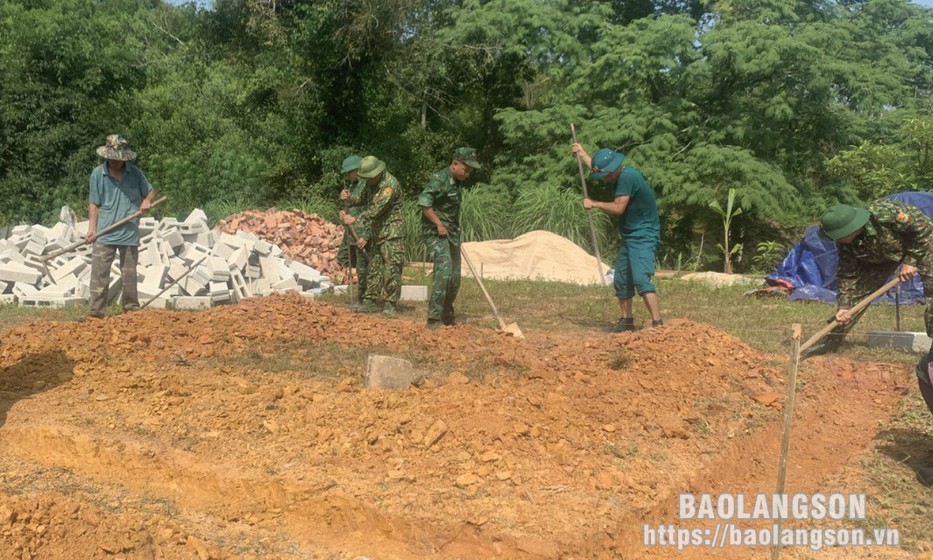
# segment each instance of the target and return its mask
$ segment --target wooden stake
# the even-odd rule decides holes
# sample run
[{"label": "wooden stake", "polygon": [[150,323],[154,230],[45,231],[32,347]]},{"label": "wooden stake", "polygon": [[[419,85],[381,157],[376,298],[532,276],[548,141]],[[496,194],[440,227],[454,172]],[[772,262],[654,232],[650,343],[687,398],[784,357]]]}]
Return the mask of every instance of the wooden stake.
[{"label": "wooden stake", "polygon": [[[783,494],[785,490],[787,464],[794,410],[796,379],[799,365],[801,348],[800,340],[801,336],[801,326],[798,322],[792,325],[792,340],[791,361],[787,383],[786,396],[784,406],[784,415],[783,432],[776,490],[776,494]],[[781,545],[779,541],[772,544],[771,555],[771,560],[779,560],[781,551]],[[776,520],[779,534],[781,520]]]},{"label": "wooden stake", "polygon": [[[597,262],[598,273],[603,287],[607,286],[606,278],[602,269],[602,263],[596,230],[592,216],[591,209],[587,209],[586,212],[591,232],[591,236]],[[578,169],[584,197],[589,199],[583,168],[581,155],[577,154]],[[577,139],[575,130],[575,126],[571,123],[571,127],[573,142],[577,144]]]}]

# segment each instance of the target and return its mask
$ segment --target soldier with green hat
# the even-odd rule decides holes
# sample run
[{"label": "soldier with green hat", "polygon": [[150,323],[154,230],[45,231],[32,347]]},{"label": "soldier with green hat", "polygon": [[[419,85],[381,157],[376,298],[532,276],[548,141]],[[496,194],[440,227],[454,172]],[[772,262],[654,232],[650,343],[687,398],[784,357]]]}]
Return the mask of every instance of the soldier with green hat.
[{"label": "soldier with green hat", "polygon": [[358,231],[360,238],[356,244],[358,248],[367,250],[370,259],[365,291],[362,302],[353,308],[357,311],[369,313],[379,312],[381,305],[383,314],[395,317],[401,290],[401,279],[404,257],[405,219],[400,185],[396,178],[386,171],[386,164],[374,156],[366,156],[361,161],[358,173],[372,193],[370,206],[356,218],[344,210],[340,212],[341,220],[348,225],[358,224],[365,233]]},{"label": "soldier with green hat", "polygon": [[[343,160],[341,169],[343,176],[340,198],[344,210],[354,217],[358,216],[368,208],[371,198],[371,193],[365,182],[357,176],[362,158],[356,155],[352,155]],[[344,225],[345,232],[337,254],[338,263],[345,267],[356,267],[358,282],[358,303],[362,301],[366,286],[366,278],[368,271],[368,259],[364,253],[357,248],[353,233],[359,236],[367,237],[369,232],[360,226],[354,227],[352,232],[349,226]],[[348,282],[353,281],[348,277]]]},{"label": "soldier with green hat", "polygon": [[461,259],[460,212],[463,182],[468,179],[473,170],[482,168],[476,158],[475,150],[468,147],[455,149],[451,164],[430,177],[417,201],[422,211],[422,230],[428,250],[432,256],[434,277],[431,296],[428,308],[427,327],[432,329],[455,324],[455,315],[453,305],[459,290],[461,278]]},{"label": "soldier with green hat", "polygon": [[[896,272],[903,282],[918,274],[921,278],[926,304],[924,315],[927,336],[933,336],[933,221],[915,206],[890,199],[880,199],[863,208],[840,204],[830,207],[821,217],[822,234],[836,241],[840,267],[837,272],[838,307],[835,319],[841,324],[826,337],[823,344],[809,353],[814,354],[835,350],[867,308],[863,309],[854,315],[849,312],[852,305],[880,287]],[[933,413],[933,383],[931,379],[931,363],[933,359],[933,346],[921,360],[916,369],[920,391],[929,410]],[[933,467],[922,467],[917,470],[917,480],[928,486],[933,486]]]},{"label": "soldier with green hat", "polygon": [[851,329],[867,308],[853,315],[848,311],[854,304],[880,287],[897,271],[903,282],[920,273],[927,303],[924,315],[928,335],[933,336],[933,222],[917,207],[890,199],[879,199],[864,209],[844,204],[833,205],[821,216],[821,229],[823,234],[836,242],[839,261],[837,276],[837,310],[835,318],[841,325],[832,331],[818,351],[830,351],[838,347],[844,337]]}]

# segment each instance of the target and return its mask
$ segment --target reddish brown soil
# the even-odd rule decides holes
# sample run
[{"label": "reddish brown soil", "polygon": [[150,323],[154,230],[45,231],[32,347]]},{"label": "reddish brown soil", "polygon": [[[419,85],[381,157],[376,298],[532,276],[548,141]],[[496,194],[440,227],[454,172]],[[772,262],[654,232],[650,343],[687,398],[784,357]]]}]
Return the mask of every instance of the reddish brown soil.
[{"label": "reddish brown soil", "polygon": [[[84,323],[42,322],[2,332],[0,365],[0,558],[84,559],[111,558],[413,559],[418,558],[706,558],[709,554],[641,547],[642,523],[677,523],[676,497],[679,492],[773,492],[780,447],[785,359],[762,354],[711,326],[683,321],[640,333],[588,337],[527,331],[524,341],[469,326],[426,331],[422,321],[363,316],[297,296],[273,296],[194,314],[153,310]],[[868,446],[912,379],[898,366],[816,358],[801,367],[787,490],[813,491]],[[360,381],[368,352],[409,358],[428,380],[419,387],[400,392],[363,388]],[[717,551],[716,557],[767,557],[767,550]]]}]

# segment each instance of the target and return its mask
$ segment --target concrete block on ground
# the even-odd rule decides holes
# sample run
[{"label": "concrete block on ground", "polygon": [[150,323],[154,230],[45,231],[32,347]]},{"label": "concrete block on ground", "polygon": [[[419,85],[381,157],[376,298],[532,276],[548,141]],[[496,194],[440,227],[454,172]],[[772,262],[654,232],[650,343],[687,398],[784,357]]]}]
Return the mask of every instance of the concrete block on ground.
[{"label": "concrete block on ground", "polygon": [[13,227],[10,231],[10,236],[20,236],[28,234],[31,230],[33,226],[26,224],[21,224]]},{"label": "concrete block on ground", "polygon": [[[164,297],[165,293],[164,295],[155,299],[148,303],[147,308],[162,309],[168,309],[171,299]],[[141,304],[145,304],[149,298],[145,299],[141,298]]]},{"label": "concrete block on ground", "polygon": [[378,355],[368,355],[364,384],[367,388],[380,388],[398,390],[403,390],[409,388],[415,379],[414,369],[410,361],[394,357]]},{"label": "concrete block on ground", "polygon": [[400,299],[401,301],[420,302],[428,301],[428,287],[425,285],[402,285]]},{"label": "concrete block on ground", "polygon": [[176,252],[184,245],[184,238],[176,228],[174,228],[162,232],[162,239],[167,244]]},{"label": "concrete block on ground", "polygon": [[295,261],[293,261],[288,264],[288,269],[297,275],[298,282],[303,286],[307,288],[317,287],[323,277],[321,273],[315,269],[302,263]]},{"label": "concrete block on ground", "polygon": [[172,299],[172,305],[175,310],[200,310],[209,309],[211,306],[211,296],[205,296],[193,297],[191,296],[179,296]]},{"label": "concrete block on ground", "polygon": [[83,298],[47,296],[37,296],[20,297],[18,301],[21,306],[44,307],[52,307],[56,308],[69,307],[80,304],[86,304],[87,300]]},{"label": "concrete block on ground", "polygon": [[245,270],[248,265],[249,257],[249,253],[245,247],[239,247],[241,248],[234,249],[230,255],[226,258],[228,265],[231,270],[236,270],[242,272]]},{"label": "concrete block on ground", "polygon": [[277,282],[283,278],[282,277],[279,272],[280,270],[278,261],[272,257],[263,255],[259,257],[259,260],[261,272],[261,277],[268,280],[271,284]]},{"label": "concrete block on ground", "polygon": [[20,284],[27,284],[34,285],[38,284],[42,276],[42,274],[33,268],[19,262],[7,262],[0,265],[0,281],[13,282]]},{"label": "concrete block on ground", "polygon": [[932,340],[926,333],[920,332],[875,331],[868,333],[868,346],[875,348],[889,348],[908,352],[925,353],[930,350]]},{"label": "concrete block on ground", "polygon": [[298,283],[294,277],[290,277],[277,281],[279,282],[272,283],[271,287],[273,291],[278,292],[296,291],[300,292],[303,291]]},{"label": "concrete block on ground", "polygon": [[219,256],[211,256],[204,262],[206,263],[208,272],[213,282],[225,282],[229,280],[230,276],[230,269],[229,265],[225,259]]},{"label": "concrete block on ground", "polygon": [[214,243],[211,248],[212,254],[216,256],[228,261],[229,257],[237,250],[224,243]]},{"label": "concrete block on ground", "polygon": [[33,296],[39,292],[38,288],[31,284],[18,282],[13,285],[13,293],[19,298]]},{"label": "concrete block on ground", "polygon": [[193,278],[193,274],[190,274],[180,281],[181,288],[189,295],[187,296],[196,297],[203,296],[208,293],[207,282],[201,282],[197,279]]},{"label": "concrete block on ground", "polygon": [[182,261],[176,260],[172,264],[168,270],[168,276],[173,280],[177,280],[183,276],[187,272],[188,268]]},{"label": "concrete block on ground", "polygon": [[53,284],[58,290],[74,294],[77,288],[78,284],[78,280],[77,276],[73,275],[69,275],[64,277],[63,277],[58,281]]},{"label": "concrete block on ground", "polygon": [[89,268],[89,263],[82,257],[72,257],[72,258],[57,268],[50,270],[50,274],[53,280],[57,283],[61,281],[64,277],[77,275],[87,267]]}]

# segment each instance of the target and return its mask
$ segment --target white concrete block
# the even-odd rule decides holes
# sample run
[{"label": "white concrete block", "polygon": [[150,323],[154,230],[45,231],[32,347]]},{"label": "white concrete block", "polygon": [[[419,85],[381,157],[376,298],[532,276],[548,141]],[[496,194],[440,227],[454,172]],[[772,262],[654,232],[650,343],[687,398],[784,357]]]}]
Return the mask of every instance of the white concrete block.
[{"label": "white concrete block", "polygon": [[180,278],[187,272],[188,268],[184,262],[180,260],[174,260],[172,264],[168,270],[168,275],[172,280],[176,280]]},{"label": "white concrete block", "polygon": [[271,288],[276,292],[280,293],[290,291],[303,291],[298,283],[294,277],[290,277],[277,281],[279,282],[272,283]]},{"label": "white concrete block", "polygon": [[401,290],[400,301],[424,302],[428,300],[428,287],[424,285],[402,285]]},{"label": "white concrete block", "polygon": [[25,284],[34,285],[38,284],[43,275],[35,269],[18,262],[8,262],[0,265],[0,281],[14,282],[18,284]]},{"label": "white concrete block", "polygon": [[184,245],[184,239],[176,227],[169,230],[161,232],[163,241],[171,247],[175,253]]},{"label": "white concrete block", "polygon": [[217,256],[211,256],[206,261],[207,269],[212,281],[215,282],[227,282],[230,277],[230,268],[227,262],[224,258]]},{"label": "white concrete block", "polygon": [[231,255],[226,258],[228,265],[231,270],[235,270],[243,272],[247,266],[249,257],[247,249],[244,247],[240,247],[232,251]]},{"label": "white concrete block", "polygon": [[172,299],[172,307],[176,310],[200,310],[209,309],[211,306],[211,297],[207,296],[198,297],[184,296],[180,296]]},{"label": "white concrete block", "polygon": [[19,298],[33,296],[38,293],[39,290],[34,285],[26,283],[17,282],[13,286],[13,293]]}]

